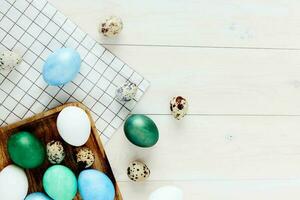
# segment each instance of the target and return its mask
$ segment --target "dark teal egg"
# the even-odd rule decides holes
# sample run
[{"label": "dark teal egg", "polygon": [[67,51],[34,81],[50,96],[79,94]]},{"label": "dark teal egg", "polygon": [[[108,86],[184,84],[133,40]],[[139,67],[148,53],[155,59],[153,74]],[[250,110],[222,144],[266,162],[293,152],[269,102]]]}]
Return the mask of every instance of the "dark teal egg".
[{"label": "dark teal egg", "polygon": [[126,136],[131,143],[140,147],[150,147],[154,146],[157,142],[159,138],[159,132],[157,127],[153,120],[148,117],[144,115],[138,114],[134,114],[129,117],[126,121],[124,125],[124,131]]},{"label": "dark teal egg", "polygon": [[10,136],[8,140],[7,147],[9,155],[13,162],[23,168],[28,169],[36,168],[42,165],[45,159],[46,155],[46,151],[44,146],[42,142],[34,135],[30,133],[25,131],[21,131]]}]

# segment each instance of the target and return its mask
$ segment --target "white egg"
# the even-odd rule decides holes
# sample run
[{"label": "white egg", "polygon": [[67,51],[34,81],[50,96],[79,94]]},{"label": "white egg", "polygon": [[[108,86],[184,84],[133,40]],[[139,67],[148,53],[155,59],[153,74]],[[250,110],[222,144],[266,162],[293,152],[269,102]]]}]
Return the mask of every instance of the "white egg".
[{"label": "white egg", "polygon": [[64,108],[59,114],[57,120],[57,128],[60,135],[64,141],[73,146],[80,146],[84,145],[87,141],[90,135],[91,129],[91,124],[88,116],[84,110],[78,107],[72,106],[71,106]]},{"label": "white egg", "polygon": [[183,194],[182,190],[174,186],[165,186],[158,189],[151,193],[149,200],[183,200]]},{"label": "white egg", "polygon": [[15,165],[9,165],[3,169],[0,173],[0,199],[11,200],[24,200],[27,194],[28,190],[28,180],[24,170]]}]

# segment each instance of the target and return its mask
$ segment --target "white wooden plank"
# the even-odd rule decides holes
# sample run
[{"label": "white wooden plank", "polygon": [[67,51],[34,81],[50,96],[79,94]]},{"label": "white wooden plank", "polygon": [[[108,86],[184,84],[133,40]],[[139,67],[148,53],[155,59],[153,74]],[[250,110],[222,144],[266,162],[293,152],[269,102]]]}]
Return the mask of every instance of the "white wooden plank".
[{"label": "white wooden plank", "polygon": [[[126,0],[79,0],[75,1],[71,0],[49,0],[63,12],[69,16],[85,30],[104,43],[122,44],[173,45],[204,46],[229,46],[285,48],[300,48],[299,38],[300,32],[300,28],[298,22],[300,15],[297,9],[300,5],[300,2],[296,0],[279,0],[275,1],[265,0],[246,0],[242,1],[236,0],[191,0],[185,1],[163,0],[154,0],[148,1],[132,0],[129,2]],[[110,40],[99,36],[97,26],[102,19],[111,15],[117,15],[123,18],[124,24],[124,29],[120,38]]]},{"label": "white wooden plank", "polygon": [[295,51],[260,50],[218,49],[180,48],[135,47],[107,46],[108,48],[123,59],[151,81],[151,86],[149,91],[141,102],[137,105],[136,112],[145,113],[158,114],[162,113],[166,114],[170,113],[168,103],[172,96],[177,95],[182,95],[187,97],[190,103],[190,114],[251,114],[300,115],[300,70],[299,66],[300,60],[299,52]]},{"label": "white wooden plank", "polygon": [[173,185],[178,187],[182,189],[184,193],[184,199],[189,200],[198,200],[202,199],[217,200],[264,200],[268,199],[277,200],[281,200],[285,199],[292,200],[297,200],[300,198],[300,194],[299,190],[300,182],[299,180],[282,180],[280,181],[181,181],[183,182],[175,181],[159,181],[142,183],[138,184],[129,182],[119,182],[121,190],[125,200],[147,200],[150,194],[155,190],[160,187],[168,185]]},{"label": "white wooden plank", "polygon": [[108,144],[106,148],[108,156],[115,174],[118,180],[129,180],[125,172],[129,162],[139,159],[145,162],[151,170],[151,176],[149,180],[163,180],[167,181],[184,180],[246,180],[265,179],[269,180],[292,179],[300,179],[300,173],[299,167],[300,163],[300,147],[299,143],[300,139],[300,117],[235,117],[229,116],[225,117],[219,116],[188,116],[182,121],[176,121],[170,116],[150,116],[157,124],[160,131],[160,139],[156,146],[152,148],[144,149],[136,147],[127,141],[122,130],[117,133]]}]

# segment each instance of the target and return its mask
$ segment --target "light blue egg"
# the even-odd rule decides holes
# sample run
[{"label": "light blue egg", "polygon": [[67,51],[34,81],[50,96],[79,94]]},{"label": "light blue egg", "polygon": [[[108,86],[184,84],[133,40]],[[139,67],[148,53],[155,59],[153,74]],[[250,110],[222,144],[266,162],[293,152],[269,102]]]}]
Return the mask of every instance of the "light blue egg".
[{"label": "light blue egg", "polygon": [[79,193],[84,200],[114,200],[115,196],[115,190],[114,186],[112,182],[107,175],[97,170],[93,169],[89,169],[81,172],[78,178]]},{"label": "light blue egg", "polygon": [[43,193],[39,192],[34,192],[36,193],[32,193],[28,195],[25,199],[26,200],[52,200]]},{"label": "light blue egg", "polygon": [[52,53],[46,60],[43,67],[43,77],[46,82],[50,85],[58,86],[63,85],[69,82],[75,78],[79,71],[80,70],[81,60],[79,53],[73,49],[69,48],[61,48]]}]

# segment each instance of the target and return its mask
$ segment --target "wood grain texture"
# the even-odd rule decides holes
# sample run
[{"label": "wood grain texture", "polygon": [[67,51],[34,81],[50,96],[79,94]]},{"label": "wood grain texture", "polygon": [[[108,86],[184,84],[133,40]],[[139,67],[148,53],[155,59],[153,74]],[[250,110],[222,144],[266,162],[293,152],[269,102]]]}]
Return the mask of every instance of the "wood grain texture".
[{"label": "wood grain texture", "polygon": [[[218,200],[222,199],[229,200],[238,200],[242,199],[249,200],[263,200],[267,199],[280,200],[285,199],[296,200],[300,197],[299,186],[300,175],[299,170],[300,160],[299,131],[300,117],[266,116],[188,116],[179,122],[167,115],[149,115],[157,124],[160,131],[160,139],[156,146],[150,149],[139,149],[127,141],[122,130],[118,131],[107,145],[106,150],[115,175],[119,183],[122,194],[126,200],[147,200],[150,193],[160,187],[167,185],[174,185],[182,189],[185,195],[185,200],[196,200],[203,199]],[[126,168],[129,162],[135,160],[141,160],[147,164],[151,171],[151,176],[147,182],[138,184],[130,182],[126,176]]]},{"label": "wood grain texture", "polygon": [[[125,0],[79,0],[75,1],[69,0],[51,0],[62,12],[69,16],[86,31],[103,43],[120,44],[158,45],[185,46],[253,47],[274,48],[300,48],[299,38],[300,33],[300,29],[297,25],[297,21],[300,16],[296,9],[300,6],[300,2],[296,0],[278,0],[274,1],[264,0],[212,0],[208,1],[204,0],[191,0],[187,1],[161,0],[144,1],[132,0],[129,2]],[[124,29],[121,36],[116,39],[109,39],[99,36],[97,26],[103,19],[111,15],[118,15],[124,20]]]},{"label": "wood grain texture", "polygon": [[298,106],[300,101],[300,74],[299,67],[300,59],[298,51],[259,50],[221,49],[179,48],[139,47],[107,46],[110,50],[122,58],[148,79],[151,80],[151,87],[144,97],[142,102],[137,105],[136,112],[148,114],[170,114],[168,103],[173,95],[184,95],[189,101],[190,108],[189,114],[230,115],[300,115],[300,106]]},{"label": "wood grain texture", "polygon": [[154,121],[160,131],[160,138],[157,144],[153,148],[143,149],[137,147],[131,144],[126,138],[122,130],[115,134],[110,142],[106,146],[107,153],[115,175],[119,180],[124,181],[128,180],[126,170],[128,163],[134,160],[141,160],[145,162],[151,171],[150,181],[184,181],[207,180],[267,180],[290,179],[300,179],[300,147],[299,143],[300,139],[299,129],[300,117],[274,117],[262,116],[258,117],[246,116],[188,116],[181,121],[174,120],[172,116],[158,115],[149,115]]},{"label": "wood grain texture", "polygon": [[259,181],[153,181],[136,185],[130,182],[119,182],[120,186],[124,195],[124,199],[133,200],[148,200],[148,195],[152,192],[160,187],[168,185],[173,185],[178,187],[182,189],[185,193],[184,200],[197,200],[201,199],[218,200],[226,199],[227,200],[241,200],[241,196],[243,200],[264,200],[268,199],[277,200],[281,200],[285,199],[292,200],[298,200],[300,195],[299,188],[300,184],[299,180],[288,180],[268,181]]},{"label": "wood grain texture", "polygon": [[[91,168],[97,169],[103,172],[108,175],[114,184],[116,191],[116,195],[115,200],[122,200],[122,197],[108,161],[98,133],[94,123],[91,117],[87,108],[79,103],[69,103],[64,105],[19,122],[8,126],[2,127],[0,130],[0,171],[6,166],[12,163],[7,152],[7,141],[10,135],[20,131],[28,131],[35,134],[45,145],[49,142],[53,140],[59,140],[63,142],[65,149],[66,153],[66,157],[62,163],[64,165],[68,167],[78,176],[81,170],[78,167],[75,160],[74,160],[76,152],[75,148],[62,141],[57,130],[56,125],[56,120],[59,113],[62,109],[68,106],[76,106],[81,108],[85,110],[89,117],[92,125],[92,129],[90,137],[85,146],[91,149],[95,155],[95,162]],[[42,178],[46,170],[51,165],[47,159],[41,167],[35,169],[29,170],[25,170],[29,181],[29,192],[43,191],[42,182]],[[78,193],[75,200],[80,200],[81,198]]]}]

